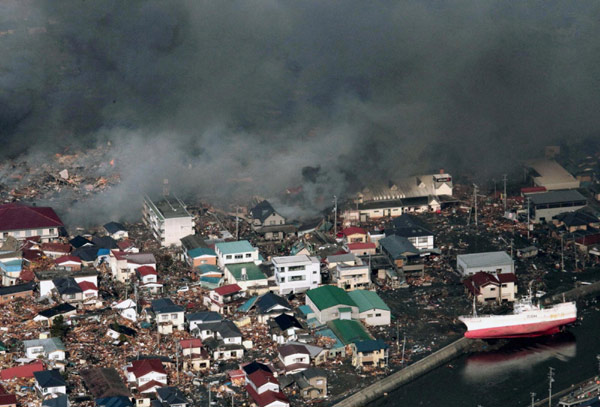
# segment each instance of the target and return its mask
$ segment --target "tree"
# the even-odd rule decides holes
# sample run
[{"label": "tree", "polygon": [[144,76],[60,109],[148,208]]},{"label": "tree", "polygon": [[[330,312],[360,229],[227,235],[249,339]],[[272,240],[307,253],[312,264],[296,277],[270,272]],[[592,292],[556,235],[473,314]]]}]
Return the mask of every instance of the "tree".
[{"label": "tree", "polygon": [[54,337],[58,337],[62,339],[64,338],[64,337],[67,333],[69,328],[67,324],[65,323],[64,318],[62,315],[58,315],[53,321],[51,329],[51,336]]}]

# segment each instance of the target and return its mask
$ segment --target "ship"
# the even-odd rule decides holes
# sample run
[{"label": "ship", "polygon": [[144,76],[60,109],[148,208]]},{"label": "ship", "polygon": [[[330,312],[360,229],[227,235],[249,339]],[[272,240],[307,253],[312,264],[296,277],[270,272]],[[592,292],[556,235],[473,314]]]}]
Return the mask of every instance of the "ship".
[{"label": "ship", "polygon": [[474,312],[472,316],[461,316],[457,318],[468,327],[464,337],[478,339],[493,339],[535,337],[558,333],[562,327],[576,321],[577,317],[576,302],[564,302],[545,307],[534,304],[530,293],[515,302],[512,313],[504,315],[485,315],[477,316],[474,303]]}]

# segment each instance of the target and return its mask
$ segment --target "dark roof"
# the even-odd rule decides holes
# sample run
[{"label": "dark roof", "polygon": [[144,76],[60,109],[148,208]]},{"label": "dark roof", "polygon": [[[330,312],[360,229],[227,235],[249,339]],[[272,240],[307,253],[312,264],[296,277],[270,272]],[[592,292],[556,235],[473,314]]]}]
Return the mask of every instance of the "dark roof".
[{"label": "dark roof", "polygon": [[368,340],[356,342],[354,344],[356,348],[357,352],[371,352],[377,350],[386,349],[389,347],[381,338],[376,340]]},{"label": "dark roof", "polygon": [[60,277],[52,280],[57,290],[60,295],[64,295],[82,293],[83,291],[74,278],[70,277]]},{"label": "dark roof", "polygon": [[0,205],[0,231],[8,231],[28,229],[37,229],[51,227],[64,227],[61,220],[51,207],[46,207],[24,206],[26,205],[11,203],[9,204]]},{"label": "dark roof", "polygon": [[299,321],[293,316],[291,316],[287,314],[282,314],[272,319],[274,320],[274,321],[281,330],[285,330],[293,328],[297,328],[301,329],[303,328]]},{"label": "dark roof", "polygon": [[116,324],[112,324],[108,327],[118,333],[129,336],[135,336],[137,333],[137,331],[124,325]]},{"label": "dark roof", "polygon": [[114,397],[98,398],[95,400],[96,406],[101,407],[133,407],[133,403],[131,401],[128,397],[120,396],[116,396]]},{"label": "dark roof", "polygon": [[89,262],[94,261],[96,260],[99,248],[96,246],[81,246],[83,247],[76,248],[72,253],[72,255],[78,257],[83,261]]},{"label": "dark roof", "polygon": [[399,217],[394,219],[392,223],[393,223],[391,228],[385,231],[386,236],[393,235],[393,234],[404,237],[432,236],[434,234],[429,226],[427,225],[416,216],[405,213]]},{"label": "dark roof", "polygon": [[51,318],[57,315],[61,314],[65,314],[72,311],[76,310],[76,308],[71,305],[67,303],[63,303],[56,306],[39,312],[38,314],[47,318]]},{"label": "dark roof", "polygon": [[156,313],[164,313],[179,312],[183,312],[184,308],[173,303],[172,299],[166,298],[161,298],[163,299],[151,300],[152,310]]},{"label": "dark roof", "polygon": [[325,370],[319,368],[311,367],[299,373],[307,379],[310,379],[318,377],[327,377],[326,372]]},{"label": "dark roof", "polygon": [[249,375],[257,371],[258,370],[262,370],[269,373],[272,373],[272,371],[268,365],[255,361],[252,362],[244,366],[242,366],[242,368],[247,375]]},{"label": "dark roof", "polygon": [[252,218],[257,219],[262,223],[272,214],[276,212],[272,206],[268,201],[264,200],[256,205],[251,211]]},{"label": "dark roof", "polygon": [[189,235],[182,238],[180,240],[184,249],[189,250],[191,250],[197,248],[208,248],[208,246],[205,242],[200,236],[193,234],[194,235]]},{"label": "dark roof", "polygon": [[420,251],[414,247],[414,246],[407,238],[400,236],[396,235],[392,235],[379,240],[380,247],[386,252],[394,259],[402,258],[403,257],[413,255],[419,255]]},{"label": "dark roof", "polygon": [[109,222],[103,226],[106,231],[111,234],[118,233],[116,232],[123,231],[127,231],[127,229],[121,224],[117,222]]},{"label": "dark roof", "polygon": [[163,387],[156,390],[157,395],[159,399],[163,402],[167,403],[167,405],[178,404],[190,404],[189,400],[185,396],[181,390],[176,387]]},{"label": "dark roof", "polygon": [[541,205],[553,203],[562,203],[576,201],[586,201],[586,198],[582,194],[575,190],[557,190],[551,191],[545,193],[541,193],[530,195],[529,198],[532,204],[537,205]]},{"label": "dark roof", "polygon": [[116,241],[112,237],[108,236],[96,236],[92,237],[92,243],[93,243],[99,248],[112,250],[113,249],[117,249],[119,248]]},{"label": "dark roof", "polygon": [[282,297],[275,294],[270,291],[262,296],[257,300],[256,304],[262,313],[266,313],[270,311],[278,305],[287,309],[291,311],[291,306],[287,300]]},{"label": "dark roof", "polygon": [[201,312],[194,313],[186,314],[186,319],[189,321],[202,321],[203,323],[207,323],[218,322],[222,320],[222,316],[216,312],[212,311],[205,311]]},{"label": "dark roof", "polygon": [[90,245],[94,244],[87,239],[79,235],[68,241],[75,249],[77,249],[86,245]]},{"label": "dark roof", "polygon": [[66,394],[65,394],[60,395],[60,396],[44,400],[42,403],[42,407],[67,407],[68,403],[68,398]]},{"label": "dark roof", "polygon": [[242,336],[242,334],[238,327],[231,321],[225,320],[218,323],[212,324],[212,330],[219,333],[223,338],[240,337]]},{"label": "dark roof", "polygon": [[552,218],[564,223],[567,227],[578,226],[583,226],[588,225],[594,223],[598,223],[599,221],[598,217],[590,213],[583,211],[577,211],[573,212],[568,212],[557,215]]},{"label": "dark roof", "polygon": [[81,371],[80,374],[87,388],[93,396],[95,398],[104,398],[118,396],[130,397],[130,393],[121,378],[118,372],[115,368],[101,368],[97,367]]},{"label": "dark roof", "polygon": [[34,372],[34,376],[36,380],[40,387],[45,388],[51,387],[66,386],[66,384],[60,373],[57,369],[52,369],[54,370],[49,370]]},{"label": "dark roof", "polygon": [[278,350],[281,355],[285,357],[288,356],[299,353],[305,354],[309,354],[310,356],[310,353],[305,346],[300,345],[296,344],[287,344],[280,346]]},{"label": "dark roof", "polygon": [[34,282],[30,282],[28,283],[4,287],[0,287],[0,296],[29,291],[31,291],[35,288],[36,284]]}]

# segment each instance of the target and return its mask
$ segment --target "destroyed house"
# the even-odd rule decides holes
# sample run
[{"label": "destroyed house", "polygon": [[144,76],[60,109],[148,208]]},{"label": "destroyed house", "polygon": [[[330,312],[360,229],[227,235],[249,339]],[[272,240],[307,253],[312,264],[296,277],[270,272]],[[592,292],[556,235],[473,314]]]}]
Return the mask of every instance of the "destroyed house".
[{"label": "destroyed house", "polygon": [[40,250],[48,257],[52,258],[56,258],[68,255],[71,251],[71,245],[67,244],[50,242],[48,243],[42,243],[40,246]]},{"label": "destroyed house", "polygon": [[48,242],[58,238],[60,233],[64,230],[64,226],[61,220],[51,207],[26,206],[26,205],[11,203],[9,204],[0,205],[0,242],[4,242],[10,236],[22,241],[33,236],[39,236],[42,242]]},{"label": "destroyed house", "polygon": [[46,399],[42,401],[42,407],[70,407],[70,403],[69,402],[68,397],[65,393],[56,397]]},{"label": "destroyed house", "polygon": [[175,387],[163,387],[156,390],[157,400],[153,400],[151,407],[186,407],[191,404],[189,400],[185,397],[182,391]]},{"label": "destroyed house", "polygon": [[79,372],[86,387],[94,398],[95,399],[113,397],[131,397],[130,391],[123,382],[119,374],[115,368],[107,368],[93,367]]},{"label": "destroyed house", "polygon": [[[75,283],[79,284],[83,282],[88,282],[92,284],[96,287],[98,286],[98,273],[95,269],[85,268],[79,271],[61,270],[56,269],[54,270],[49,270],[34,272],[39,282],[39,296],[43,297],[51,294],[53,290],[57,290],[55,282],[59,282],[60,285],[66,279],[74,279]],[[66,283],[72,286],[72,284]]]},{"label": "destroyed house", "polygon": [[62,316],[65,320],[72,316],[76,314],[76,308],[71,305],[67,303],[64,303],[48,309],[39,312],[37,316],[33,320],[37,322],[41,322],[45,324],[52,325],[53,320],[59,316]]},{"label": "destroyed house", "polygon": [[30,282],[28,283],[8,286],[4,287],[0,287],[0,304],[4,304],[10,302],[19,298],[28,298],[33,296],[33,291],[35,287],[35,282]]},{"label": "destroyed house", "polygon": [[13,394],[9,394],[6,390],[2,384],[0,384],[0,407],[16,407],[17,405],[17,400],[15,395]]},{"label": "destroyed house", "polygon": [[563,227],[567,232],[572,233],[578,231],[587,231],[593,229],[598,229],[600,226],[600,221],[598,217],[591,213],[580,210],[579,211],[563,213],[555,216],[554,215],[553,222],[557,227]]},{"label": "destroyed house", "polygon": [[52,360],[65,360],[66,348],[60,338],[52,337],[53,338],[29,340],[23,341],[24,350],[28,358],[35,359],[41,357]]},{"label": "destroyed house", "polygon": [[285,314],[280,315],[271,319],[268,323],[273,341],[279,344],[283,344],[288,342],[298,340],[297,333],[304,331],[304,328],[300,322],[296,317]]},{"label": "destroyed house", "polygon": [[33,378],[35,372],[43,371],[45,367],[44,363],[40,359],[33,362],[28,364],[27,364],[4,369],[0,372],[0,379],[4,381],[16,378]]}]

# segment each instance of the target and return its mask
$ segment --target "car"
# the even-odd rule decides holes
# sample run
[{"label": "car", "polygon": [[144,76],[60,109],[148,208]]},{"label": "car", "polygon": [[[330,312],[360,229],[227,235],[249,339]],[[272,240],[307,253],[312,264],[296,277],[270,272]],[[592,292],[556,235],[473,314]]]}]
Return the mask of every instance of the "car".
[{"label": "car", "polygon": [[178,289],[177,290],[178,293],[181,293],[189,291],[189,287],[187,286],[183,286]]}]

